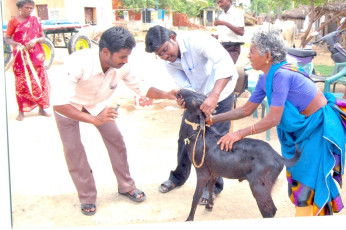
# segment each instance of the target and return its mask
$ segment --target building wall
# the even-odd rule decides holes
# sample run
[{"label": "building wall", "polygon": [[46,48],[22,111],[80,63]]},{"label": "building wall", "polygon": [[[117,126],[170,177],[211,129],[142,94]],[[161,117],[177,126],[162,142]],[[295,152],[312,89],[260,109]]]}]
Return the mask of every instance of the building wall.
[{"label": "building wall", "polygon": [[[38,5],[48,5],[48,8],[50,19],[57,19],[55,18],[50,18],[52,17],[63,18],[65,10],[64,9],[64,0],[34,0],[35,4]],[[3,22],[8,22],[11,18],[16,16],[19,15],[19,11],[16,5],[16,0],[3,0],[2,3]],[[32,15],[37,15],[37,9],[35,8],[34,13],[33,11]]]},{"label": "building wall", "polygon": [[34,0],[36,5],[48,5],[49,9],[63,9],[65,5],[64,2],[64,0]]},{"label": "building wall", "polygon": [[11,18],[16,16],[19,15],[19,11],[16,5],[16,0],[3,0],[2,3],[2,12],[3,20],[4,24],[8,22]]},{"label": "building wall", "polygon": [[95,14],[97,25],[105,27],[109,27],[111,26],[113,21],[114,21],[113,17],[112,8],[112,0],[73,0],[74,1],[69,0],[65,0],[65,13],[69,20],[73,21],[77,21],[81,23],[85,23],[84,12],[84,8],[86,7],[90,7],[95,8],[96,11]]},{"label": "building wall", "polygon": [[[95,8],[95,17],[97,20],[97,25],[108,27],[112,25],[114,18],[112,11],[112,0],[48,0],[34,0],[36,5],[48,5],[48,14],[50,20],[61,19],[68,19],[69,21],[82,23],[83,25],[85,22],[85,18],[84,7],[90,7]],[[16,6],[16,0],[3,0],[2,3],[3,20],[5,24],[13,17],[19,14],[18,8]],[[37,9],[32,15],[37,15]]]},{"label": "building wall", "polygon": [[65,11],[65,1],[63,0],[34,0],[36,5],[48,5],[48,12],[49,20],[61,19],[66,18]]}]

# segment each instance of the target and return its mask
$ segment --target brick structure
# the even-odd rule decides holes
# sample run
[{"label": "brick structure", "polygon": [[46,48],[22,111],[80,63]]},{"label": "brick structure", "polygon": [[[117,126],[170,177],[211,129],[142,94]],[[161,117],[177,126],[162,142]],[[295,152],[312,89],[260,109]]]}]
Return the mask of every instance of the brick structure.
[{"label": "brick structure", "polygon": [[188,27],[190,29],[205,29],[205,27],[201,25],[196,25],[198,24],[191,23],[187,15],[182,13],[174,13],[173,16],[173,26],[176,27]]}]

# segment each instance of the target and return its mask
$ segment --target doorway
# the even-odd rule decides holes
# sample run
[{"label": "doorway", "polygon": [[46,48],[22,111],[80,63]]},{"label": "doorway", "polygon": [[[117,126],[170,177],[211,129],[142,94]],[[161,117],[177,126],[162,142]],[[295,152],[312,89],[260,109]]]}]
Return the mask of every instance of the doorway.
[{"label": "doorway", "polygon": [[37,16],[42,20],[47,20],[49,19],[48,14],[48,5],[46,4],[42,5],[36,5],[38,14]]},{"label": "doorway", "polygon": [[96,17],[96,8],[89,7],[85,7],[85,23],[88,24],[95,25],[97,24]]}]

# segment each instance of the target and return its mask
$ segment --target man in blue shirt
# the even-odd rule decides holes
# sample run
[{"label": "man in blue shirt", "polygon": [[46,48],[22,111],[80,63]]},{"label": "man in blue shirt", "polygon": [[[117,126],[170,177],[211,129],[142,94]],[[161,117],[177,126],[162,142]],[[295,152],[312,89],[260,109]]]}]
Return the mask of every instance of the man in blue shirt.
[{"label": "man in blue shirt", "polygon": [[[154,53],[164,60],[168,72],[174,79],[179,88],[190,89],[208,96],[201,106],[201,110],[208,116],[232,110],[234,96],[233,92],[238,78],[238,74],[232,59],[227,52],[218,41],[208,34],[200,31],[189,31],[177,33],[164,27],[158,25],[150,28],[145,38],[146,52]],[[179,134],[178,145],[178,164],[175,170],[171,171],[169,179],[160,185],[160,191],[164,193],[168,192],[175,188],[184,184],[190,175],[191,165],[183,139]],[[230,122],[223,122],[212,126],[221,134],[225,134],[229,132],[230,126]],[[214,190],[214,194],[219,194],[223,188],[223,182],[222,178],[218,178]],[[208,192],[206,188],[202,196],[201,204],[206,204],[208,199]],[[182,119],[183,123],[185,119],[185,112]]]}]

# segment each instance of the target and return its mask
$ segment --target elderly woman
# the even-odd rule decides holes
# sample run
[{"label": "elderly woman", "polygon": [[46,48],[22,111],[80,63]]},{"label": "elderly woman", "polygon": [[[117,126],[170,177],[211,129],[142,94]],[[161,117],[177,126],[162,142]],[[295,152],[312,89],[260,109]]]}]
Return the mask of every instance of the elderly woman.
[{"label": "elderly woman", "polygon": [[287,169],[287,177],[290,199],[296,207],[296,216],[323,215],[330,215],[334,212],[339,212],[343,207],[337,183],[341,185],[341,181],[344,169],[345,155],[345,134],[340,115],[333,107],[336,98],[331,94],[323,94],[316,85],[307,76],[302,68],[286,62],[286,49],[280,32],[276,30],[269,31],[259,31],[254,34],[251,43],[249,56],[253,69],[263,71],[264,74],[260,75],[255,90],[245,105],[229,112],[216,115],[209,119],[210,124],[223,121],[240,119],[251,115],[266,96],[270,107],[268,115],[254,125],[227,134],[218,141],[221,148],[228,150],[232,148],[234,142],[238,141],[247,136],[265,131],[277,125],[277,131],[281,146],[282,155],[289,159],[293,156],[296,143],[303,152],[299,162],[294,166]]},{"label": "elderly woman", "polygon": [[[46,70],[44,64],[45,58],[44,51],[41,44],[45,39],[44,33],[42,29],[41,23],[37,17],[31,15],[34,9],[35,3],[33,0],[17,0],[16,4],[19,10],[19,15],[11,19],[8,23],[5,38],[6,42],[14,47],[14,59],[13,70],[15,77],[16,98],[19,110],[19,113],[16,119],[21,122],[24,118],[24,112],[30,112],[38,106],[39,108],[39,115],[45,116],[49,116],[51,115],[44,110],[49,107],[49,82]],[[34,77],[32,71],[37,72],[37,78]],[[33,64],[33,69],[30,68],[29,62]]]}]

